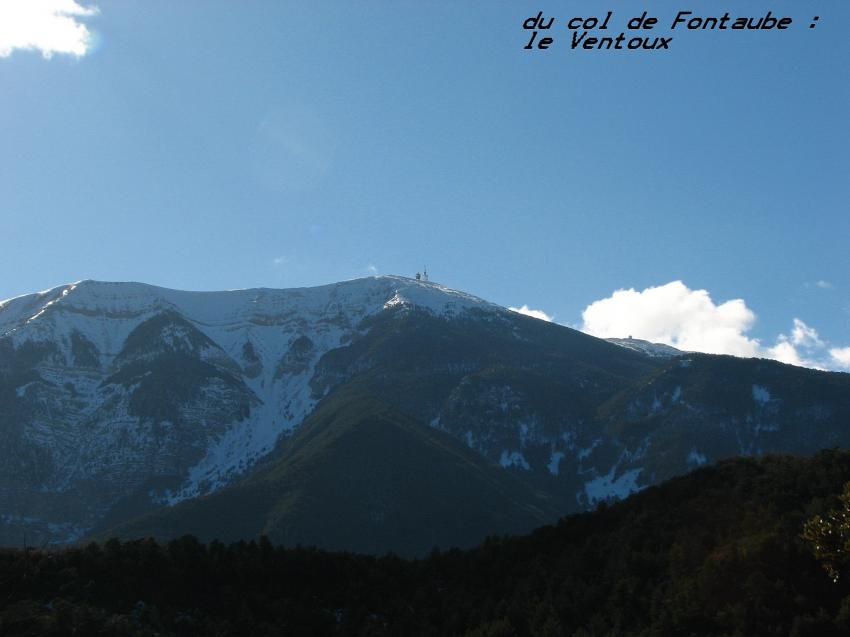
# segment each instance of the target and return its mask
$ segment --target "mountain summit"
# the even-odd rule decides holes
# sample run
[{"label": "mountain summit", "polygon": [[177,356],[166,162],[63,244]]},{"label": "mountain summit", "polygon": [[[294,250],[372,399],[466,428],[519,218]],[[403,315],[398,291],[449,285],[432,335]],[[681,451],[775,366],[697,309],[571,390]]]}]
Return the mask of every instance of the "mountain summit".
[{"label": "mountain summit", "polygon": [[[185,292],[136,283],[82,282],[0,302],[0,427],[5,443],[0,455],[0,542],[18,544],[29,538],[63,543],[114,528],[127,533],[181,534],[189,528],[201,535],[234,537],[262,532],[307,543],[381,551],[377,538],[388,538],[383,546],[411,552],[430,549],[436,537],[442,545],[474,543],[488,533],[522,530],[727,456],[775,451],[807,452],[849,442],[850,375],[801,369],[768,361],[668,352],[654,356],[515,313],[473,296],[431,282],[391,276],[355,280],[313,288]],[[352,527],[306,523],[342,505],[345,492]],[[209,521],[228,514],[239,495],[258,506],[241,511],[242,521],[226,529]],[[411,525],[418,501],[429,523]],[[453,492],[445,477],[469,487]],[[353,489],[321,487],[337,482]]]}]

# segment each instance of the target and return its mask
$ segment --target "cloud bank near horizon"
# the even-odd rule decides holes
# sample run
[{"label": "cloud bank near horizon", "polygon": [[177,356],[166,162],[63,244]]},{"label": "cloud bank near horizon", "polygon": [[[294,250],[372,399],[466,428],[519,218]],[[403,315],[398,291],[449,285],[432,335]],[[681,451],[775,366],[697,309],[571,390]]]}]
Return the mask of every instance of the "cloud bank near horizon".
[{"label": "cloud bank near horizon", "polygon": [[582,323],[578,328],[591,335],[603,338],[631,336],[652,342],[667,344],[682,350],[735,356],[768,358],[795,365],[822,369],[850,371],[850,347],[833,346],[820,338],[817,330],[798,318],[794,318],[789,334],[779,334],[773,345],[766,345],[748,334],[757,317],[742,298],[716,303],[708,291],[691,289],[681,281],[674,281],[666,284],[638,291],[632,288],[616,290],[611,296],[593,302],[582,312]]},{"label": "cloud bank near horizon", "polygon": [[83,6],[75,0],[0,0],[0,58],[7,58],[16,50],[40,51],[45,60],[56,54],[65,54],[80,58],[89,53],[93,45],[93,34],[79,19],[97,15],[98,9],[93,6]]}]

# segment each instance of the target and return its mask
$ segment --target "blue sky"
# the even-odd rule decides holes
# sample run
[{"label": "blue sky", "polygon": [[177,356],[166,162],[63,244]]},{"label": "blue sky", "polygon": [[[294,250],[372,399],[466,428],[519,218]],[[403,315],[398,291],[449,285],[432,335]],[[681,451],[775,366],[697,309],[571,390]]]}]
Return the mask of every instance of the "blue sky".
[{"label": "blue sky", "polygon": [[[588,331],[624,330],[681,344],[707,342],[725,330],[767,352],[785,342],[808,362],[829,360],[828,350],[850,346],[850,41],[846,36],[850,4],[806,1],[652,2],[646,6],[666,25],[681,7],[705,14],[759,15],[769,10],[796,19],[787,33],[677,32],[668,52],[570,51],[567,28],[555,26],[556,42],[548,52],[525,52],[522,20],[540,10],[559,19],[615,11],[615,25],[646,7],[632,2],[323,1],[319,2],[78,0],[98,14],[74,16],[93,36],[84,56],[12,48],[0,61],[0,231],[0,299],[80,279],[136,280],[185,289],[306,286],[377,273],[412,274],[426,264],[434,279],[508,306],[538,308],[564,324],[583,325],[582,312],[600,299]],[[796,319],[817,336],[795,338]],[[632,289],[636,295],[610,298],[617,289]],[[813,14],[821,16],[816,30],[806,28]],[[634,315],[634,326],[613,320]],[[739,298],[746,307],[722,305]]]}]

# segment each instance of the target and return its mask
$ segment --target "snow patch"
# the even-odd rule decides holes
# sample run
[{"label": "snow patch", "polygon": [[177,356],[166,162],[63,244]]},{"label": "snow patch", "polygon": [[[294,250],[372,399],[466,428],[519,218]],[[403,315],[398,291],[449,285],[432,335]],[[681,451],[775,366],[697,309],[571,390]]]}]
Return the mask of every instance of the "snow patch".
[{"label": "snow patch", "polygon": [[547,468],[551,475],[555,476],[559,476],[559,466],[560,462],[565,456],[564,452],[557,451],[553,451],[550,455],[550,460],[548,464],[547,463]]},{"label": "snow patch", "polygon": [[503,468],[514,467],[520,468],[527,471],[531,469],[531,467],[524,457],[522,453],[515,451],[511,452],[507,450],[502,450],[499,463]]},{"label": "snow patch", "polygon": [[692,465],[701,466],[707,463],[707,457],[703,454],[697,451],[696,447],[692,448],[687,457],[688,464]]},{"label": "snow patch", "polygon": [[771,399],[770,393],[767,388],[759,385],[754,384],[752,387],[752,396],[754,401],[762,405],[767,404]]},{"label": "snow patch", "polygon": [[29,387],[35,384],[34,382],[29,382],[15,389],[17,398],[24,398]]},{"label": "snow patch", "polygon": [[584,493],[587,503],[592,506],[599,502],[615,499],[622,499],[633,493],[643,489],[636,482],[643,468],[631,469],[616,477],[616,464],[608,473],[585,483],[584,488]]},{"label": "snow patch", "polygon": [[588,458],[592,453],[601,443],[602,439],[601,438],[593,441],[590,447],[582,448],[578,450],[577,454],[578,460],[584,460]]},{"label": "snow patch", "polygon": [[630,350],[640,352],[654,358],[669,358],[681,355],[683,351],[671,346],[660,343],[653,343],[642,339],[626,338],[606,338],[607,341]]}]

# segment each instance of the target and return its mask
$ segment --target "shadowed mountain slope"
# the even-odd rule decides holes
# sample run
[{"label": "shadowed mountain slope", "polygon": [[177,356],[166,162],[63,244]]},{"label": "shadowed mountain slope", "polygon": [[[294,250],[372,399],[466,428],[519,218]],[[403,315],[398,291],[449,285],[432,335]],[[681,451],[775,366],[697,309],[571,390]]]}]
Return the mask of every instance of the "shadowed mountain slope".
[{"label": "shadowed mountain slope", "polygon": [[284,447],[266,460],[250,478],[216,493],[154,512],[107,531],[103,535],[173,537],[188,533],[207,539],[230,541],[264,535],[281,545],[316,544],[328,548],[380,553],[387,551],[419,556],[436,546],[471,546],[493,533],[521,533],[557,518],[558,511],[548,499],[520,479],[472,451],[448,435],[403,416],[377,400],[358,395],[333,397],[315,412]]}]

